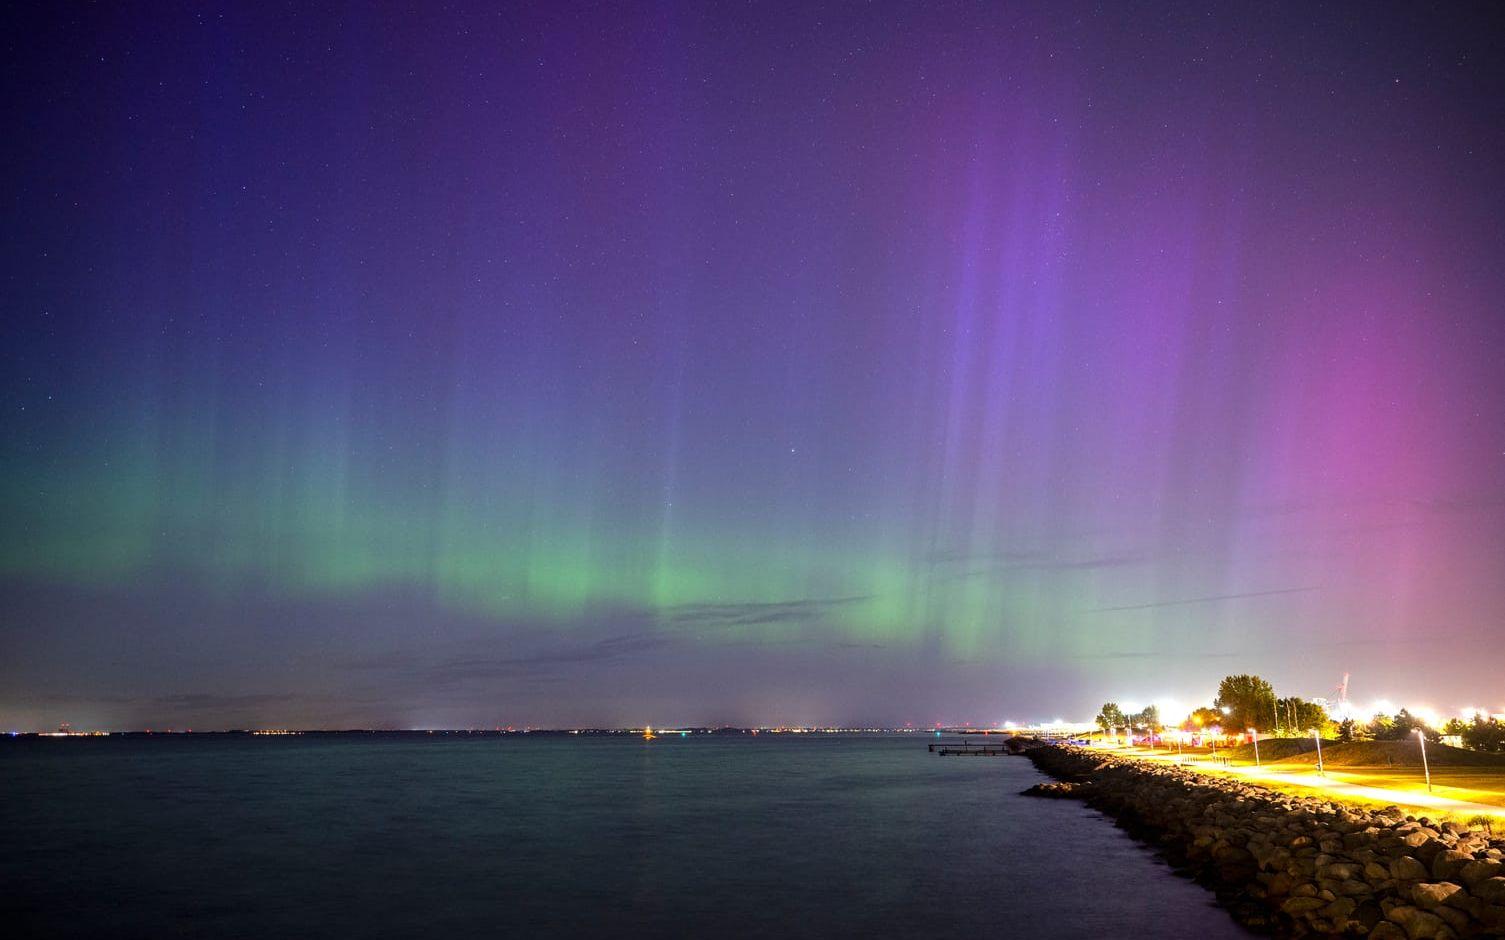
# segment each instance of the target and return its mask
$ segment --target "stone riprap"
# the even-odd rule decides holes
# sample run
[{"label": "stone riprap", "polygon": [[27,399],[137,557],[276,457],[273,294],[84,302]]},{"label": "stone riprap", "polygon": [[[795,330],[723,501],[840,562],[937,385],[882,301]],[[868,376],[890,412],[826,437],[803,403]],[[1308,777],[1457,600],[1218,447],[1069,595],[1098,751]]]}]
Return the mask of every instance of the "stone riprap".
[{"label": "stone riprap", "polygon": [[1379,810],[1307,797],[1149,761],[1105,755],[1070,745],[1034,747],[1025,753],[1043,771],[1062,782],[1031,787],[1030,795],[1077,798],[1110,816],[1134,834],[1161,847],[1171,862],[1212,887],[1234,916],[1248,925],[1288,936],[1360,936],[1384,940],[1467,937],[1505,937],[1505,839],[1492,838],[1490,831],[1414,817],[1394,806]]}]

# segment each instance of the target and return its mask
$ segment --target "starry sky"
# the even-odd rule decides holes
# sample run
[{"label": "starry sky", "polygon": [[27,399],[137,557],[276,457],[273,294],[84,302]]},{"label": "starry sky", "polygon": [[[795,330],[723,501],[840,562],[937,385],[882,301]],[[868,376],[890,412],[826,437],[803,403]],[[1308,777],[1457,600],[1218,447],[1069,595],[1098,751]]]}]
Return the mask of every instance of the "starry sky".
[{"label": "starry sky", "polygon": [[1287,693],[1324,696],[1350,671],[1354,696],[1505,710],[1505,185],[1505,80],[1484,7],[1359,4],[509,4],[7,4],[0,310],[0,727],[428,727],[997,721],[1089,717],[1104,699],[1206,701],[1224,673],[1258,671]]}]

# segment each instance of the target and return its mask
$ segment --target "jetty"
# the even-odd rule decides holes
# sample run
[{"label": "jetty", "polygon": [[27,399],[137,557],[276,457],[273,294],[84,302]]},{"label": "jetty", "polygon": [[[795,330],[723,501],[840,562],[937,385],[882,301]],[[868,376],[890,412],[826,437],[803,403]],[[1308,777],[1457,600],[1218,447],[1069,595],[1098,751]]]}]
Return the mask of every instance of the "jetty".
[{"label": "jetty", "polygon": [[1012,751],[1006,742],[997,743],[951,742],[933,742],[928,745],[928,751],[943,756],[1002,756],[1017,752],[1017,749]]}]

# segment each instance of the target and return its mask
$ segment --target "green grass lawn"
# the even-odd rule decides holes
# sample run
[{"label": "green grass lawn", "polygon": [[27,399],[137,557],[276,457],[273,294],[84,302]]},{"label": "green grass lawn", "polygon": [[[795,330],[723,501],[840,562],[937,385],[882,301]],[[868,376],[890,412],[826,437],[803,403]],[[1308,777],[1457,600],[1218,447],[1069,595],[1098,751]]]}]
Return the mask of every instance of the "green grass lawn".
[{"label": "green grass lawn", "polygon": [[[1432,769],[1431,776],[1434,794],[1456,799],[1505,807],[1505,768],[1450,767],[1445,766]],[[1350,768],[1330,771],[1334,778],[1358,785],[1413,790],[1425,790],[1425,780],[1420,768]]]},{"label": "green grass lawn", "polygon": [[[1336,766],[1326,760],[1329,744],[1324,742],[1324,762],[1327,778],[1351,784],[1425,794],[1426,786],[1418,749],[1414,766],[1407,764],[1402,742],[1380,747],[1341,748],[1334,745],[1340,763]],[[1442,763],[1431,767],[1434,795],[1505,808],[1505,761],[1495,756],[1445,749],[1453,754],[1441,753]],[[1316,772],[1315,745],[1306,741],[1313,753],[1308,753],[1292,743],[1293,739],[1260,741],[1261,768],[1293,775],[1296,779],[1252,781],[1276,789],[1377,807],[1393,802],[1406,806],[1405,800],[1371,800],[1321,789]],[[1252,745],[1233,749],[1183,748],[1182,755],[1187,766],[1200,772],[1217,773],[1224,768],[1255,768]],[[1139,755],[1164,759],[1176,756],[1176,749],[1135,748]],[[1394,766],[1362,766],[1349,761],[1378,760],[1395,760]],[[1303,786],[1300,779],[1310,773],[1313,786]],[[1428,748],[1429,760],[1434,748]]]}]

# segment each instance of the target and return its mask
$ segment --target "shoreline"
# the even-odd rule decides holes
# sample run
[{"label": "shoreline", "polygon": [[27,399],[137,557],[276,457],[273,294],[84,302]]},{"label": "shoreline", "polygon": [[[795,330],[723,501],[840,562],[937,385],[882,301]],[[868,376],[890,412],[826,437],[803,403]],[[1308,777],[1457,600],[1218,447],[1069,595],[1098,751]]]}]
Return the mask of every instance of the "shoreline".
[{"label": "shoreline", "polygon": [[1036,785],[1026,794],[1079,799],[1110,817],[1133,836],[1160,849],[1173,866],[1214,891],[1221,906],[1246,927],[1283,936],[1369,937],[1375,940],[1411,940],[1505,936],[1505,835],[1411,815],[1394,806],[1376,810],[1315,797],[1298,796],[1261,786],[1138,759],[1095,753],[1066,745],[1044,744],[1024,751],[1039,770],[1060,782]]}]

